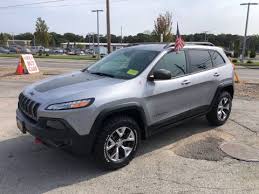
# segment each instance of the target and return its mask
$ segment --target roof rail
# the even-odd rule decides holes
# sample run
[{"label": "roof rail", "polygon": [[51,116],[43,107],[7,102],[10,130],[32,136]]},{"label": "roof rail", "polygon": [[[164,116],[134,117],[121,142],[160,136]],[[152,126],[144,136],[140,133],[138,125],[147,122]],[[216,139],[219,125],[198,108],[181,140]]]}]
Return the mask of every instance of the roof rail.
[{"label": "roof rail", "polygon": [[150,45],[155,44],[160,45],[164,45],[167,43],[155,42],[140,42],[138,43],[130,43],[125,47],[129,47],[141,45]]},{"label": "roof rail", "polygon": [[[193,45],[208,46],[215,46],[213,43],[209,42],[185,42],[185,45]],[[175,43],[171,43],[167,44],[164,48],[166,49],[167,48],[174,47],[175,45]]]}]

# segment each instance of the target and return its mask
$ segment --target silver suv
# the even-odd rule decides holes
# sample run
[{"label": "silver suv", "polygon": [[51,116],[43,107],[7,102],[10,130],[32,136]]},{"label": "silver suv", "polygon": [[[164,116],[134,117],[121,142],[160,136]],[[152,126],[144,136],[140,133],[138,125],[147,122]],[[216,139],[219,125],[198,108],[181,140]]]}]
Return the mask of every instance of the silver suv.
[{"label": "silver suv", "polygon": [[232,101],[234,93],[233,66],[222,49],[214,46],[194,45],[187,45],[179,52],[174,52],[174,45],[138,45],[119,50],[111,54],[87,68],[81,71],[55,77],[36,83],[28,87],[20,94],[17,112],[17,124],[20,130],[24,133],[28,132],[44,144],[67,149],[74,152],[85,153],[92,153],[101,165],[110,169],[120,168],[128,164],[133,158],[139,146],[140,141],[163,129],[167,129],[186,120],[201,116],[206,115],[210,124],[218,126],[224,124],[230,116]]}]

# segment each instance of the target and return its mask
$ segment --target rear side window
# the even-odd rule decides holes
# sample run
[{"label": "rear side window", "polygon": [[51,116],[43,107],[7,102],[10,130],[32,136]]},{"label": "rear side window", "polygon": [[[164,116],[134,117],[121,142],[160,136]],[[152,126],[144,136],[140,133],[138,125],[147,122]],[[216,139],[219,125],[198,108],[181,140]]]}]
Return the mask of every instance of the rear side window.
[{"label": "rear side window", "polygon": [[223,58],[218,52],[214,51],[210,51],[211,56],[214,68],[215,67],[220,66],[224,64],[225,64],[225,60]]},{"label": "rear side window", "polygon": [[180,51],[178,52],[171,52],[165,55],[157,64],[154,70],[164,69],[170,71],[172,75],[172,77],[176,77],[185,75],[186,73],[186,60],[185,53],[184,51]]},{"label": "rear side window", "polygon": [[208,51],[204,50],[189,50],[190,64],[190,69],[191,73],[202,71],[212,68],[212,62],[211,57]]}]

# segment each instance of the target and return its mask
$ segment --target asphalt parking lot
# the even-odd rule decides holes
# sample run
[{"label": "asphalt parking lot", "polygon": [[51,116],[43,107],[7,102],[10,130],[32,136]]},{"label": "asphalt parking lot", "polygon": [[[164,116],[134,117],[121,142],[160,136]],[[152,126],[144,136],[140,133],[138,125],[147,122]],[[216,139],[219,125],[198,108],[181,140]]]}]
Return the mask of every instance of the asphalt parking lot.
[{"label": "asphalt parking lot", "polygon": [[[143,142],[136,158],[125,168],[112,172],[106,172],[99,169],[91,157],[85,156],[74,156],[61,151],[47,148],[42,145],[34,144],[34,139],[29,135],[22,135],[17,129],[15,119],[15,113],[18,95],[24,87],[38,79],[45,78],[40,76],[33,79],[22,77],[15,78],[9,73],[3,73],[0,77],[0,182],[0,193],[129,193],[259,193],[259,163],[239,161],[228,156],[219,150],[219,145],[224,142],[236,142],[259,148],[259,98],[255,95],[245,95],[238,93],[233,101],[233,111],[230,119],[224,126],[216,128],[211,127],[204,118],[199,118],[155,136]],[[57,74],[78,69],[89,64],[89,62],[69,61],[53,61],[39,60],[38,63],[40,68],[47,72],[56,72]],[[258,80],[259,76],[259,69],[253,69],[239,68],[238,72],[242,80],[248,80],[256,86],[253,92],[259,92]],[[8,59],[0,59],[0,70],[5,68],[9,71],[14,70],[18,60]],[[52,76],[48,73],[45,77]]]}]

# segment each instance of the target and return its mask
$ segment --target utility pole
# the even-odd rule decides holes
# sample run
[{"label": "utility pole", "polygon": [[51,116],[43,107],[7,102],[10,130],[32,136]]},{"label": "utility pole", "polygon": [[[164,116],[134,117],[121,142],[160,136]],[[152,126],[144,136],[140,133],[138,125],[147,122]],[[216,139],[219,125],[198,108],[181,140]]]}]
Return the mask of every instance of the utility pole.
[{"label": "utility pole", "polygon": [[207,33],[210,31],[205,31],[203,32],[205,36],[205,42],[208,41],[207,38]]},{"label": "utility pole", "polygon": [[89,45],[88,49],[90,50],[91,40],[91,34],[89,32],[87,36],[88,36],[88,39]]},{"label": "utility pole", "polygon": [[107,23],[107,44],[108,54],[112,53],[111,52],[111,36],[110,21],[110,4],[109,0],[106,0],[106,11],[107,17],[106,15]]},{"label": "utility pole", "polygon": [[99,22],[99,12],[103,12],[103,10],[97,10],[99,9],[95,10],[92,10],[92,12],[97,13],[97,38],[98,52],[98,59],[100,56],[100,37]]},{"label": "utility pole", "polygon": [[95,55],[95,34],[93,32],[93,55]]},{"label": "utility pole", "polygon": [[163,36],[164,38],[163,34],[160,34],[160,42],[163,43],[164,41]]},{"label": "utility pole", "polygon": [[247,16],[246,21],[245,32],[243,45],[242,56],[241,62],[244,63],[245,55],[246,48],[247,36],[247,32],[249,19],[250,9],[250,5],[258,5],[258,3],[243,3],[239,5],[243,6],[247,6]]},{"label": "utility pole", "polygon": [[121,45],[123,42],[123,27],[121,25]]}]

